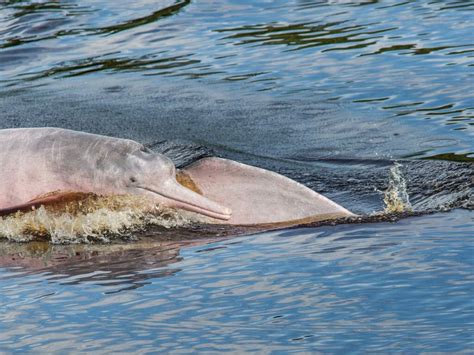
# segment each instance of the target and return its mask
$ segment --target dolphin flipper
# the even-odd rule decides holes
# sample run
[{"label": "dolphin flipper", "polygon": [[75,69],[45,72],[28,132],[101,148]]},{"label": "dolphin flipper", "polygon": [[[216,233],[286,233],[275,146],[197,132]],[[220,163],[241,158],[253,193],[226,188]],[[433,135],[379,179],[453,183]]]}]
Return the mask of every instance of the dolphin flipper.
[{"label": "dolphin flipper", "polygon": [[37,197],[25,203],[0,209],[0,216],[4,216],[18,212],[27,212],[35,209],[41,206],[47,206],[52,207],[63,206],[68,203],[73,202],[81,201],[96,195],[92,193],[88,193],[72,191],[55,191]]},{"label": "dolphin flipper", "polygon": [[216,202],[227,206],[232,209],[232,215],[229,220],[216,222],[225,224],[242,225],[288,225],[354,216],[351,212],[327,198],[296,182],[277,173],[222,158],[204,158],[183,169],[204,196]]}]

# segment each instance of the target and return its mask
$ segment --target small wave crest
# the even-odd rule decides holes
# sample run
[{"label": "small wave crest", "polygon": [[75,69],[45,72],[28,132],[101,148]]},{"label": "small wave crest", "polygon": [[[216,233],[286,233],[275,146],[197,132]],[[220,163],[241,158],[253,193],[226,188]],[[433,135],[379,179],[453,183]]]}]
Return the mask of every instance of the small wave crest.
[{"label": "small wave crest", "polygon": [[114,239],[130,237],[132,232],[143,230],[146,226],[155,225],[167,228],[180,227],[192,224],[206,222],[205,218],[194,213],[158,206],[150,211],[149,204],[140,197],[132,196],[122,196],[102,197],[93,195],[81,201],[69,202],[60,209],[50,209],[43,206],[27,212],[20,212],[0,218],[0,239],[5,239],[16,242],[26,242],[36,240],[47,240],[54,244],[84,243],[99,242],[110,242]]},{"label": "small wave crest", "polygon": [[406,181],[401,170],[402,165],[396,162],[390,169],[389,174],[389,180],[388,187],[384,193],[385,213],[400,213],[409,212],[413,211],[409,198]]}]

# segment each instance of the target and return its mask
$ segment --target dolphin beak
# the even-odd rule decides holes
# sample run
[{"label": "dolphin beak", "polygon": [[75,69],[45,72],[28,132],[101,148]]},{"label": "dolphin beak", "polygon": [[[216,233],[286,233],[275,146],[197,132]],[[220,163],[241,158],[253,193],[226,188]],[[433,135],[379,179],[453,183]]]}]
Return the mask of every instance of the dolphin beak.
[{"label": "dolphin beak", "polygon": [[160,185],[160,187],[155,190],[147,187],[138,187],[141,189],[146,190],[154,194],[155,199],[157,198],[159,202],[169,207],[178,208],[198,213],[210,217],[222,220],[226,220],[230,219],[232,213],[230,209],[223,206],[179,184],[176,180],[172,179],[167,181]]}]

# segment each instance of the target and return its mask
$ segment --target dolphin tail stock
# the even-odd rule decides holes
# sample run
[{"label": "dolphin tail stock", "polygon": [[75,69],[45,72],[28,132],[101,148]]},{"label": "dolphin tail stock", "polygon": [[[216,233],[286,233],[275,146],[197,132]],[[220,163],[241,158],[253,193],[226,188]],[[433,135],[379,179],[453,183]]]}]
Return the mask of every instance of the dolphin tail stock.
[{"label": "dolphin tail stock", "polygon": [[286,177],[274,172],[229,160],[216,157],[212,158],[204,158],[190,165],[181,171],[188,176],[194,189],[212,201],[228,206],[233,211],[230,220],[216,222],[237,225],[260,225],[287,226],[310,222],[354,216],[351,212],[320,194]]}]

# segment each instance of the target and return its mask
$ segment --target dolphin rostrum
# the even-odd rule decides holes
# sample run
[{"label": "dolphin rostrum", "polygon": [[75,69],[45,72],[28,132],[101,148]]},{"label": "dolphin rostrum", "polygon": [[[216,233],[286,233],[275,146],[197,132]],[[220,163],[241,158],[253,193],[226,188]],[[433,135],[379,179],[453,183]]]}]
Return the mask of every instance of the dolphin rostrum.
[{"label": "dolphin rostrum", "polygon": [[174,164],[169,158],[148,149],[143,145],[134,141],[57,128],[20,128],[0,130],[0,216],[58,202],[74,200],[78,195],[90,193],[101,196],[126,195],[136,195],[145,197],[152,204],[187,210],[214,218],[215,223],[246,225],[283,223],[291,221],[310,219],[326,219],[352,216],[352,213],[326,198],[290,179],[266,170],[220,158],[203,158],[178,173],[178,183]]}]

